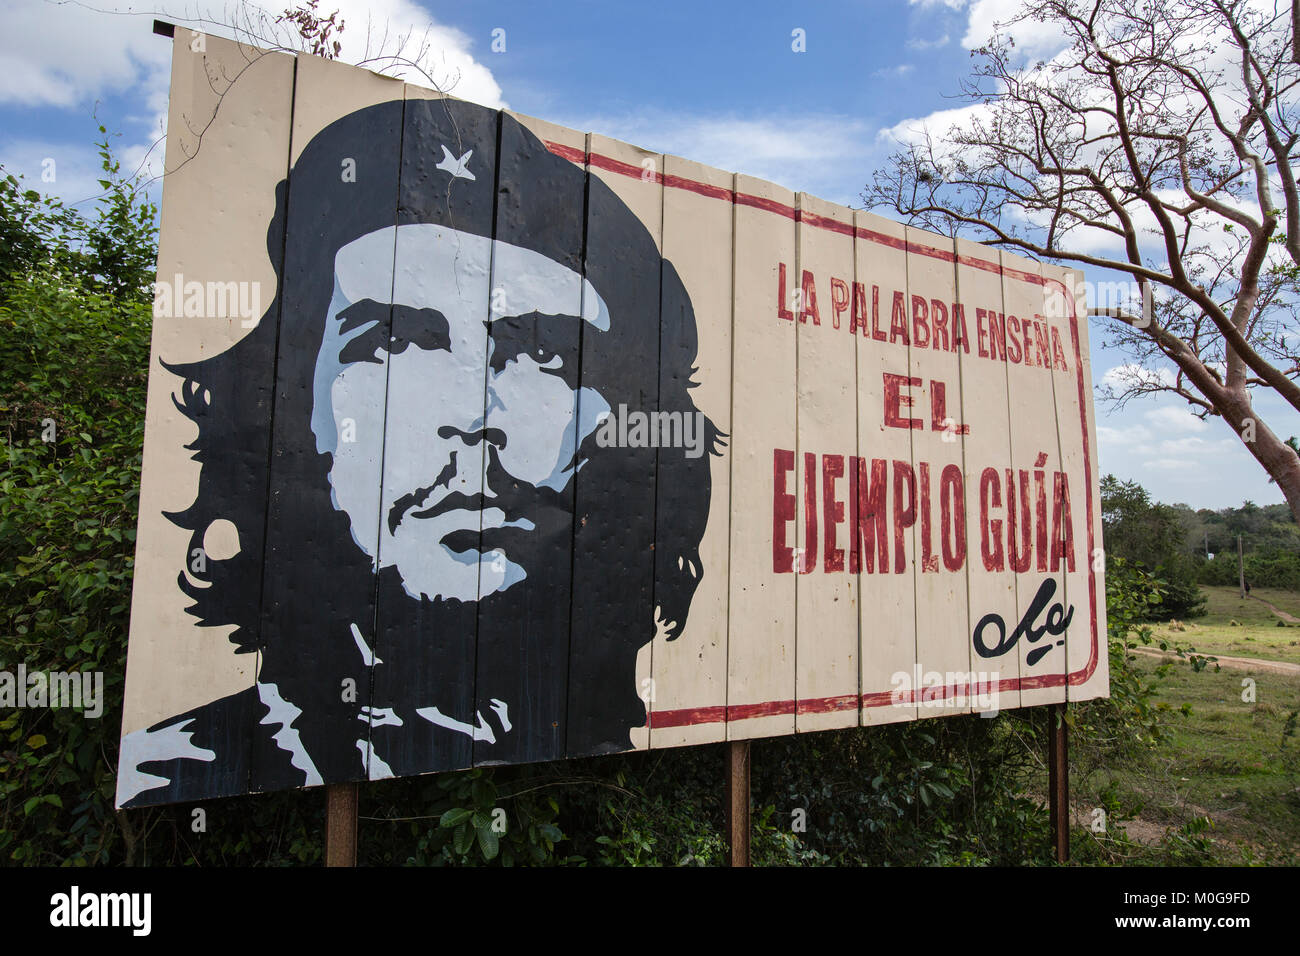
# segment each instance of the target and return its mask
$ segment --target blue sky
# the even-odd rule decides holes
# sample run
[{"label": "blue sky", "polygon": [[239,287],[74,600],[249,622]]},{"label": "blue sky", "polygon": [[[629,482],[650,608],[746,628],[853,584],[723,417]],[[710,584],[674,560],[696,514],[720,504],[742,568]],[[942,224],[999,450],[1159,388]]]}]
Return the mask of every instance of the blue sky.
[{"label": "blue sky", "polygon": [[[767,179],[859,208],[861,189],[894,145],[891,130],[961,104],[954,98],[974,63],[969,51],[1015,6],[1014,0],[858,0],[851,2],[642,3],[583,0],[450,4],[407,0],[321,0],[322,11],[340,10],[345,22],[343,59],[364,57],[367,21],[428,37],[434,73],[458,95]],[[0,14],[0,164],[72,202],[97,193],[96,118],[113,132],[124,166],[154,168],[165,113],[169,45],[149,32],[154,15],[180,23],[232,20],[234,5],[157,2],[150,14],[133,14],[108,0],[86,4],[7,0]],[[1282,502],[1280,493],[1223,422],[1195,420],[1180,401],[1165,398],[1134,401],[1121,412],[1098,405],[1101,470],[1142,482],[1158,499],[1203,507]],[[1282,401],[1256,395],[1257,411],[1282,436],[1300,434],[1300,420]],[[1093,325],[1093,370],[1097,381],[1127,360],[1123,354],[1100,346],[1104,330]],[[1021,48],[1051,54],[1051,36],[1028,34]],[[54,159],[55,181],[40,182],[46,159]],[[492,51],[495,30],[504,30],[505,52]],[[795,30],[803,30],[805,52],[792,50]],[[286,4],[264,0],[271,11]]]}]

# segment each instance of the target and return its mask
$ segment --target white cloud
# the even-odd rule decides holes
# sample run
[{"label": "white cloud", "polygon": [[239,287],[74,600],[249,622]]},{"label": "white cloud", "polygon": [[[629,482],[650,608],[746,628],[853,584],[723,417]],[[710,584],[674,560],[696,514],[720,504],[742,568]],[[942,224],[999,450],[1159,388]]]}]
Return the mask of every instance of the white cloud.
[{"label": "white cloud", "polygon": [[[258,0],[218,11],[209,8],[172,5],[147,14],[130,12],[130,7],[98,9],[33,0],[6,0],[0,39],[0,66],[7,79],[0,91],[0,102],[32,106],[70,107],[94,102],[94,98],[131,89],[142,94],[147,108],[156,112],[165,102],[171,50],[168,43],[150,32],[154,16],[210,33],[250,40],[248,29],[264,40],[286,42],[291,38],[289,27],[272,22],[285,6],[284,0]],[[369,59],[368,68],[398,76],[404,66],[394,58],[397,53],[419,60],[441,87],[450,86],[454,95],[490,106],[504,106],[500,87],[489,69],[473,56],[473,39],[461,31],[438,23],[413,0],[332,0],[325,7],[338,10],[345,28],[337,35],[342,45],[340,59],[354,63]],[[428,82],[409,67],[405,73],[410,82]]]},{"label": "white cloud", "polygon": [[911,73],[915,69],[914,65],[905,63],[889,67],[884,67],[872,72],[870,76],[874,78],[894,79],[903,77]]},{"label": "white cloud", "polygon": [[[24,187],[60,197],[66,202],[74,203],[100,194],[102,190],[97,181],[102,175],[97,148],[88,144],[91,127],[86,123],[87,137],[75,145],[36,138],[16,140],[4,143],[0,159],[7,170],[25,177]],[[46,169],[53,179],[43,178]],[[125,169],[129,163],[124,159],[122,165]],[[132,164],[129,171],[136,167]]]},{"label": "white cloud", "polygon": [[1150,410],[1145,413],[1145,418],[1163,432],[1191,432],[1200,433],[1209,430],[1209,423],[1193,414],[1188,406],[1161,406]]},{"label": "white cloud", "polygon": [[114,15],[93,12],[79,6],[51,4],[42,0],[6,0],[0,31],[0,68],[6,80],[0,87],[0,103],[30,106],[71,107],[91,103],[97,97],[130,89],[161,70],[164,74],[170,61],[170,48],[150,32],[151,18],[143,15]]},{"label": "white cloud", "polygon": [[[438,23],[418,4],[409,0],[329,0],[325,8],[338,10],[345,27],[340,36],[342,47],[339,58],[389,75],[400,76],[417,85],[428,85],[429,79],[420,71],[393,59],[399,50],[404,58],[416,60],[438,87],[459,98],[495,108],[507,106],[500,86],[489,68],[472,54],[475,40],[459,29]],[[283,0],[259,0],[261,5],[276,13],[283,8]]]},{"label": "white cloud", "polygon": [[1153,397],[1134,400],[1121,411],[1098,404],[1097,432],[1100,458],[1100,474],[1111,473],[1123,480],[1134,480],[1144,485],[1158,501],[1187,503],[1194,507],[1225,507],[1247,498],[1266,503],[1283,500],[1276,485],[1268,485],[1266,473],[1220,419],[1200,420],[1193,416],[1188,406]]},{"label": "white cloud", "polygon": [[1145,463],[1145,468],[1150,470],[1161,471],[1180,472],[1186,469],[1194,469],[1196,466],[1196,461],[1188,459],[1170,458],[1166,459],[1152,460]]},{"label": "white cloud", "polygon": [[910,38],[905,45],[910,49],[920,51],[926,51],[940,48],[948,44],[950,38],[949,34],[945,33],[936,39]]},{"label": "white cloud", "polygon": [[936,154],[941,160],[946,155],[943,148],[944,134],[953,127],[965,127],[978,118],[989,115],[988,108],[982,104],[970,104],[963,106],[934,111],[924,116],[908,118],[878,132],[878,139],[891,145],[898,143],[909,144],[922,142],[928,130],[933,136]]},{"label": "white cloud", "polygon": [[997,29],[1009,34],[1015,39],[1016,49],[1024,60],[1051,58],[1065,48],[1067,42],[1062,31],[1054,25],[1031,19],[1006,27],[1009,21],[1023,11],[1023,0],[976,0],[970,5],[966,32],[961,42],[966,49],[975,49],[986,43]]},{"label": "white cloud", "polygon": [[874,128],[858,118],[827,114],[752,117],[731,115],[692,114],[677,110],[639,110],[635,113],[611,115],[557,116],[553,120],[575,129],[600,133],[648,149],[681,156],[725,170],[743,173],[807,192],[843,205],[861,205],[858,195],[844,193],[846,184],[857,189],[865,170],[870,170],[877,146]]},{"label": "white cloud", "polygon": [[1104,449],[1125,446],[1141,446],[1149,442],[1152,436],[1150,430],[1139,423],[1131,426],[1120,427],[1108,425],[1098,425],[1097,430],[1099,444]]},{"label": "white cloud", "polygon": [[1176,376],[1173,370],[1167,367],[1152,369],[1133,363],[1124,363],[1113,367],[1105,372],[1101,379],[1101,384],[1119,390],[1136,383],[1152,386],[1172,387],[1176,381]]},{"label": "white cloud", "polygon": [[1212,440],[1197,436],[1186,436],[1175,439],[1168,439],[1158,442],[1152,450],[1153,455],[1164,457],[1184,455],[1188,455],[1201,462],[1203,467],[1212,466],[1226,454],[1241,450],[1241,443],[1234,439],[1222,439]]}]

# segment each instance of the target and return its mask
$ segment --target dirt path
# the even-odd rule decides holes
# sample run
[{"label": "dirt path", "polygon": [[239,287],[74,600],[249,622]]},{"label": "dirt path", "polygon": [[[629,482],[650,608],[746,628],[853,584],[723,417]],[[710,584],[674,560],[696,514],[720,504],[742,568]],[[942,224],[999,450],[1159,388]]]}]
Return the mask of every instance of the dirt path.
[{"label": "dirt path", "polygon": [[[1300,664],[1229,656],[1215,654],[1201,656],[1214,656],[1223,668],[1244,671],[1254,670],[1296,676],[1300,676]],[[1130,651],[1152,657],[1161,657],[1177,660],[1177,654],[1148,647],[1129,647]]]},{"label": "dirt path", "polygon": [[1288,624],[1300,624],[1300,619],[1297,618],[1286,612],[1281,610],[1274,605],[1260,597],[1252,594],[1248,596],[1262,603],[1266,606],[1277,616]]}]

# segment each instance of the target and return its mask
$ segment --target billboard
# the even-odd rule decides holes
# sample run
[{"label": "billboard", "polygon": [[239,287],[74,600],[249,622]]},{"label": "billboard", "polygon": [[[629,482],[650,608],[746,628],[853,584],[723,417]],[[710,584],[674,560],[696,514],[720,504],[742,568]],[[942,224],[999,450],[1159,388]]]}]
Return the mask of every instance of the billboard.
[{"label": "billboard", "polygon": [[118,801],[132,807],[313,785],[875,724],[1104,696],[1108,692],[1099,506],[1085,306],[1077,273],[908,227],[745,176],[468,102],[330,60],[263,51],[179,29],[174,52]]}]

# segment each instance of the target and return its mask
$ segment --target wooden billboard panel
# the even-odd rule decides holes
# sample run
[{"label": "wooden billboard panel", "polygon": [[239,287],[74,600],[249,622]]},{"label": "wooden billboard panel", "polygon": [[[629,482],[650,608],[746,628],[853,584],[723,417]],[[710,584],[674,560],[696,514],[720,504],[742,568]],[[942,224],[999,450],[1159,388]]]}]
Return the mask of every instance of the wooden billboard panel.
[{"label": "wooden billboard panel", "polygon": [[795,549],[800,546],[796,519],[796,328],[790,319],[793,287],[788,264],[795,260],[794,193],[750,177],[736,175],[734,204],[735,244],[734,256],[731,526],[731,574],[728,655],[727,737],[734,740],[794,732],[795,662]]},{"label": "wooden billboard panel", "polygon": [[950,324],[957,304],[954,243],[951,239],[908,227],[906,231],[908,258],[906,319],[910,338],[908,380],[899,386],[900,395],[911,398],[911,406],[900,406],[899,414],[909,425],[915,516],[912,526],[912,563],[916,611],[916,660],[912,686],[918,694],[918,717],[941,716],[969,711],[969,628],[965,513],[964,446],[970,428],[964,406],[961,375],[964,354]]},{"label": "wooden billboard panel", "polygon": [[[163,201],[148,392],[128,664],[131,689],[124,708],[117,801],[171,802],[192,793],[222,796],[248,792],[254,738],[267,709],[255,690],[270,418],[279,309],[275,289],[283,258],[283,220],[277,216],[277,187],[287,172],[295,59],[211,37],[178,30],[174,39]],[[265,148],[244,154],[250,138]],[[228,161],[231,154],[247,155],[240,165]],[[224,361],[202,362],[223,353]]]},{"label": "wooden billboard panel", "polygon": [[[994,621],[1018,621],[1017,577],[1009,567],[1007,501],[1004,489],[1012,463],[1012,424],[1005,350],[999,346],[990,353],[988,333],[989,316],[1006,316],[999,253],[964,239],[957,239],[957,296],[962,308],[954,311],[953,321],[962,331],[961,389],[965,419],[979,423],[964,436],[965,456],[964,473],[967,492],[966,521],[969,621],[972,631],[986,621],[991,628]],[[987,656],[988,643],[977,647],[973,639],[969,645],[970,670],[981,679],[972,708],[983,713],[1020,707],[1020,655]]]},{"label": "wooden billboard panel", "polygon": [[851,295],[850,327],[856,337],[858,386],[858,450],[850,486],[850,565],[860,573],[860,651],[861,723],[869,726],[916,719],[916,598],[913,573],[908,561],[912,525],[915,520],[914,490],[905,483],[912,461],[912,429],[898,427],[905,405],[901,382],[910,377],[907,296],[909,265],[905,227],[869,213],[855,214],[855,279]]},{"label": "wooden billboard panel", "polygon": [[858,628],[858,574],[850,569],[849,478],[857,452],[857,352],[845,346],[851,324],[851,291],[854,279],[853,211],[800,193],[797,198],[798,221],[796,251],[789,286],[798,293],[787,320],[795,324],[798,369],[796,465],[797,501],[795,528],[801,542],[796,553],[796,728],[799,732],[857,725],[859,719]]},{"label": "wooden billboard panel", "polygon": [[265,721],[274,731],[273,745],[253,749],[252,790],[273,790],[295,785],[364,779],[367,775],[376,593],[373,573],[379,550],[388,365],[372,355],[390,338],[403,114],[403,83],[374,75],[358,78],[346,64],[300,57],[295,74],[291,172],[288,180],[284,269],[279,291],[283,315],[278,336],[262,608],[260,686],[273,688],[274,707]]},{"label": "wooden billboard panel", "polygon": [[[588,180],[585,276],[594,289],[602,290],[601,321],[586,323],[582,330],[580,420],[579,460],[576,478],[573,591],[570,626],[569,699],[567,749],[570,757],[648,746],[648,698],[652,695],[650,658],[655,634],[655,517],[658,447],[661,257],[659,253],[662,218],[661,156],[591,133],[587,145]],[[612,426],[619,439],[602,447],[600,425]]]},{"label": "wooden billboard panel", "polygon": [[[486,475],[478,609],[476,722],[486,728],[475,735],[475,764],[553,759],[564,755],[569,661],[568,613],[571,601],[574,488],[568,472],[578,448],[572,423],[581,419],[581,396],[575,392],[580,367],[582,334],[585,165],[552,154],[548,142],[583,151],[586,137],[527,117],[502,113],[497,178],[489,358],[485,373]],[[553,262],[543,291],[518,282],[521,258],[542,253]],[[516,577],[547,575],[546,588],[515,589]],[[529,405],[539,426],[528,436],[528,420],[519,416]]]},{"label": "wooden billboard panel", "polygon": [[[140,806],[255,791],[866,725],[1107,693],[1095,443],[1079,277],[679,158],[462,101],[320,58],[272,56],[206,37],[206,60],[177,37],[158,290],[174,275],[265,287],[256,316],[158,311],[153,344],[119,805]],[[216,95],[211,70],[239,77]]]},{"label": "wooden billboard panel", "polygon": [[[716,742],[726,737],[729,558],[731,391],[733,268],[733,174],[666,154],[663,159],[663,253],[683,287],[690,290],[689,301],[661,292],[661,395],[677,394],[679,404],[688,398],[695,409],[660,401],[663,410],[682,412],[683,438],[688,427],[692,441],[670,459],[662,448],[656,512],[656,594],[672,579],[686,573],[697,584],[685,622],[667,621],[663,624],[685,624],[680,633],[670,638],[665,627],[658,628],[652,654],[650,747]],[[709,489],[710,509],[703,535],[693,556],[688,546],[662,547],[692,505],[688,491],[692,479],[674,480],[665,465],[685,473],[698,468],[707,461]],[[673,275],[664,275],[664,290],[672,289]]]},{"label": "wooden billboard panel", "polygon": [[[994,622],[979,635],[982,647],[1006,650],[995,658],[1019,657],[1021,705],[1028,706],[1059,701],[1065,684],[1065,640],[1063,622],[1068,609],[1061,602],[1065,578],[1051,559],[1052,525],[1070,513],[1062,514],[1064,488],[1056,476],[1062,475],[1060,445],[1057,427],[1053,366],[1063,366],[1067,361],[1059,345],[1059,326],[1044,321],[1045,300],[1039,264],[1003,252],[1001,258],[1005,315],[988,321],[987,349],[1000,348],[1004,328],[1009,401],[1011,412],[1011,475],[1003,484],[1007,518],[1007,559],[1017,576],[1017,614],[1014,625],[1008,620],[1001,629]],[[976,329],[978,348],[981,330]],[[1079,372],[1069,366],[1062,371]]]},{"label": "wooden billboard panel", "polygon": [[[387,377],[380,497],[377,507],[375,642],[369,655],[373,689],[369,703],[368,777],[373,780],[471,764],[473,741],[489,727],[475,708],[475,600],[479,592],[479,567],[442,542],[478,537],[485,451],[483,382],[489,305],[497,123],[476,114],[460,115],[460,104],[407,85],[401,124],[401,150],[395,228],[374,232],[364,240],[392,245],[393,275],[388,322],[358,326],[356,345],[347,356],[370,374]],[[445,173],[444,145],[473,172],[474,179]],[[440,426],[428,432],[429,408],[442,408]],[[376,307],[363,303],[347,308],[359,320]],[[434,281],[436,275],[450,275],[451,282]],[[418,696],[418,707],[401,705]],[[479,719],[460,720],[470,712]]]}]

